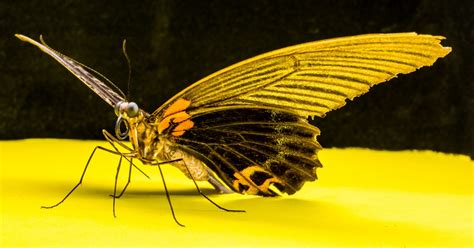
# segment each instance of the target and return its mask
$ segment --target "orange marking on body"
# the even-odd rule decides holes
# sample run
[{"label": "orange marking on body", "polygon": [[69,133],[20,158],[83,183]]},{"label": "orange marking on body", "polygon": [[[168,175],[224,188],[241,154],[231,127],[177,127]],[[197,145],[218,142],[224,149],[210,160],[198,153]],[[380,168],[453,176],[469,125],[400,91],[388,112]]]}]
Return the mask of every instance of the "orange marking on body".
[{"label": "orange marking on body", "polygon": [[185,99],[181,98],[176,101],[170,106],[168,107],[164,113],[164,117],[171,115],[175,113],[180,112],[185,110],[190,106],[191,102]]}]

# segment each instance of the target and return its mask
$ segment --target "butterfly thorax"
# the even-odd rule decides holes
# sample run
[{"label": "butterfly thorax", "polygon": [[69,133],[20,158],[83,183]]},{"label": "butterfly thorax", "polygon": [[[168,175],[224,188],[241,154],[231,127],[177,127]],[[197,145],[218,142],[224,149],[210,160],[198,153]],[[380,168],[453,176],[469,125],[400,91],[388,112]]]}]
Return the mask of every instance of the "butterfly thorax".
[{"label": "butterfly thorax", "polygon": [[143,111],[140,111],[136,117],[130,118],[128,119],[129,131],[129,138],[132,144],[133,149],[137,153],[137,157],[143,162],[147,164],[151,164],[156,163],[156,161],[162,159],[162,152],[164,144],[164,141],[159,139],[159,134],[151,123],[148,123]]},{"label": "butterfly thorax", "polygon": [[208,171],[205,166],[200,160],[176,147],[167,135],[160,134],[154,122],[149,121],[145,115],[141,110],[140,113],[135,117],[128,119],[129,129],[129,137],[133,148],[136,153],[137,158],[146,164],[157,164],[164,161],[168,161],[182,159],[182,161],[171,163],[176,167],[182,171],[187,177],[191,178],[190,172],[194,180],[200,181],[204,181],[209,179]]}]

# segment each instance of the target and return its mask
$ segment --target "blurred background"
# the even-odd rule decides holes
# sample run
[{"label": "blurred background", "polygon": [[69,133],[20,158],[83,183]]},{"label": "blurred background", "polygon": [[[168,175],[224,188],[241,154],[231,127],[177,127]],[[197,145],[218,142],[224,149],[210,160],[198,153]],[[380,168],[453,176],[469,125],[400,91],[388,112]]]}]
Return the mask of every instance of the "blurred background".
[{"label": "blurred background", "polygon": [[113,130],[116,118],[111,108],[60,65],[34,47],[18,40],[12,35],[19,33],[35,38],[42,34],[51,47],[97,70],[117,84],[123,91],[127,90],[128,67],[121,50],[122,39],[127,39],[128,53],[133,67],[130,99],[150,113],[175,94],[200,78],[227,66],[258,54],[287,46],[322,39],[368,33],[411,32],[446,36],[443,45],[453,47],[453,52],[430,67],[397,78],[373,88],[369,93],[348,103],[344,108],[328,113],[327,118],[311,120],[323,131],[318,141],[325,147],[362,147],[393,150],[410,149],[428,150],[474,155],[474,84],[473,79],[474,3],[467,1],[463,4],[446,0],[314,1],[309,0],[291,1],[262,0],[258,1],[175,1],[171,0],[153,1],[11,1],[1,0],[0,5],[0,82],[2,86],[0,93],[0,139],[16,139],[46,137],[85,139],[102,139],[101,129]]}]

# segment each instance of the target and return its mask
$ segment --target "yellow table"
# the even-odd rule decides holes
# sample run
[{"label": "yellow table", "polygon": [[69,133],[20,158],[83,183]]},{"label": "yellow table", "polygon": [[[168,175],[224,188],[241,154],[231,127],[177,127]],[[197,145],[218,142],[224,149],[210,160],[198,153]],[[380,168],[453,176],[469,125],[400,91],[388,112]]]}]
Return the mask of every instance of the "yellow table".
[{"label": "yellow table", "polygon": [[[119,246],[154,247],[335,247],[343,246],[374,247],[473,247],[473,173],[474,163],[468,157],[421,151],[391,152],[362,149],[327,149],[319,152],[324,168],[318,170],[319,180],[307,184],[296,195],[274,198],[266,198],[234,194],[216,195],[206,183],[199,184],[214,200],[226,208],[245,209],[247,213],[230,213],[221,211],[197,194],[191,181],[170,165],[163,167],[177,217],[186,227],[179,227],[172,219],[157,168],[140,166],[152,179],[147,179],[135,170],[128,191],[117,202],[117,218],[112,217],[112,198],[108,196],[112,191],[118,157],[102,152],[98,152],[91,165],[84,182],[63,205],[53,209],[40,209],[41,205],[53,204],[63,197],[78,180],[89,154],[96,145],[108,145],[101,141],[56,140],[52,139],[33,139],[17,141],[0,141],[0,216],[1,220],[0,247],[34,246],[54,246],[63,247],[80,246],[115,247]],[[120,184],[124,185],[127,174],[123,169]]]}]

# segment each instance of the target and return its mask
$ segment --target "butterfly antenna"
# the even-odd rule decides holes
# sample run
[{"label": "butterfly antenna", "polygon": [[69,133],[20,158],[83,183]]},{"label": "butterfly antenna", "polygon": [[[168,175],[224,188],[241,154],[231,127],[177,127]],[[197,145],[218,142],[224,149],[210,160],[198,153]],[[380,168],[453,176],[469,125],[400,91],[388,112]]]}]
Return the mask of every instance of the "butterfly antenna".
[{"label": "butterfly antenna", "polygon": [[128,73],[127,90],[127,100],[130,99],[130,93],[131,75],[131,62],[127,53],[126,48],[126,39],[123,40],[122,50],[123,48],[123,53],[126,59],[128,66]]}]

